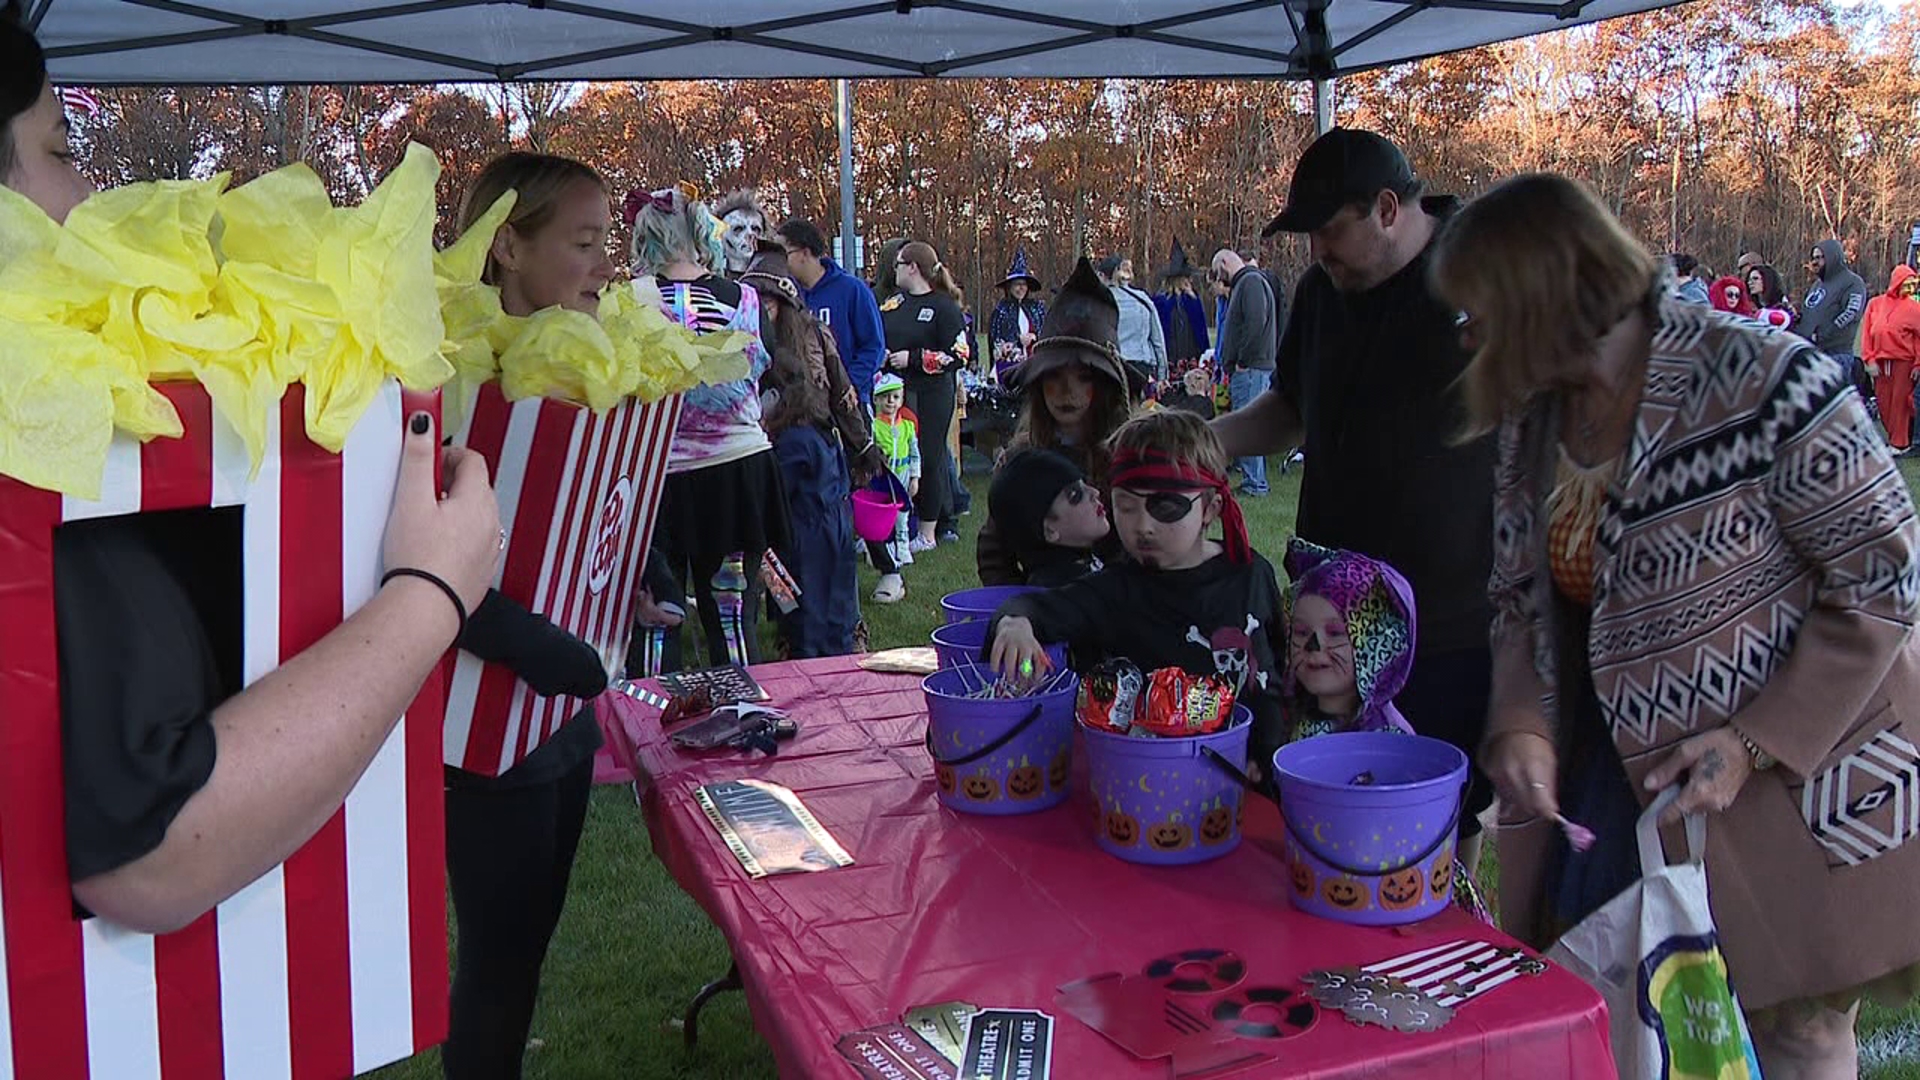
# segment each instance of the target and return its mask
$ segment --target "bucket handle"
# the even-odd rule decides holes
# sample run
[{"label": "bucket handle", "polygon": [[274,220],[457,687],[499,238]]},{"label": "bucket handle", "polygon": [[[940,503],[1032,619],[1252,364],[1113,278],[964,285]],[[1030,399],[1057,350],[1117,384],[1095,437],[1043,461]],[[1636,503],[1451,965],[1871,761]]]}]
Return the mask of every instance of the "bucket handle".
[{"label": "bucket handle", "polygon": [[1383,870],[1375,868],[1356,868],[1323,855],[1299,829],[1290,817],[1283,812],[1280,817],[1288,833],[1300,848],[1322,863],[1346,875],[1356,877],[1381,877],[1407,867],[1422,863],[1438,849],[1456,829],[1464,803],[1468,785],[1463,783],[1453,813],[1445,827],[1438,831],[1432,842],[1418,854],[1406,860],[1396,870]]},{"label": "bucket handle", "polygon": [[928,754],[936,764],[951,767],[966,765],[989,755],[1006,745],[1039,719],[1042,712],[1042,704],[1036,704],[1024,717],[999,736],[979,749],[959,757],[942,759],[934,748],[930,723],[925,733],[924,740]]},{"label": "bucket handle", "polygon": [[1199,751],[1203,757],[1216,767],[1238,781],[1248,792],[1265,797],[1277,805],[1278,801],[1277,795],[1269,786],[1258,783],[1221,753],[1210,746],[1202,746]]}]

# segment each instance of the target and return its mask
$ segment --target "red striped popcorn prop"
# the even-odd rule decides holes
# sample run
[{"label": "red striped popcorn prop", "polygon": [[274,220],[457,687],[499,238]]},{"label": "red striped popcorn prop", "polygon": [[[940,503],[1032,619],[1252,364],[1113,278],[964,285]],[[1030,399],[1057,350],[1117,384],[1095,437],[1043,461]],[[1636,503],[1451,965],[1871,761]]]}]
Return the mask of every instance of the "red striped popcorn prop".
[{"label": "red striped popcorn prop", "polygon": [[0,1080],[201,1080],[205,1078],[344,1078],[408,1056],[443,1039],[448,1021],[442,781],[438,740],[445,680],[430,679],[340,809],[291,859],[175,934],[151,936],[75,916],[64,849],[62,748],[53,575],[54,531],[63,522],[174,509],[241,507],[243,670],[249,684],[317,641],[373,596],[379,587],[383,534],[401,457],[403,407],[438,409],[437,397],[405,395],[389,380],[335,455],[309,442],[303,420],[304,389],[296,384],[269,417],[267,453],[256,475],[246,447],[196,383],[161,385],[183,419],[184,438],[112,441],[99,501],[75,499],[0,478],[0,770]]},{"label": "red striped popcorn prop", "polygon": [[[544,397],[508,402],[497,383],[483,383],[454,442],[481,453],[490,464],[508,542],[494,585],[505,595],[594,646],[609,673],[623,665],[632,626],[633,604],[657,517],[682,397],[676,394],[650,404],[631,397],[604,413]],[[481,775],[499,775],[530,754],[583,706],[580,698],[539,696],[508,669],[461,652],[454,665],[443,737],[446,763]]]}]

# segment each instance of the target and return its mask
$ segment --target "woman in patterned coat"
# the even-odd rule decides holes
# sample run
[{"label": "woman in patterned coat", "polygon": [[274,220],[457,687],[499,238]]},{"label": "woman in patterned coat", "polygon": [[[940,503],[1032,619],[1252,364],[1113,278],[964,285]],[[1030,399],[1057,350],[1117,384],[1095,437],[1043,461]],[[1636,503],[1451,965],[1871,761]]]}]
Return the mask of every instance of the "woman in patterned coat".
[{"label": "woman in patterned coat", "polygon": [[[1911,631],[1920,609],[1920,531],[1909,492],[1841,366],[1796,337],[1667,298],[1659,262],[1574,181],[1542,173],[1511,180],[1460,212],[1442,237],[1432,270],[1437,291],[1464,311],[1463,332],[1479,351],[1465,377],[1472,431],[1498,430],[1493,709],[1481,757],[1509,816],[1538,819],[1501,839],[1503,920],[1510,930],[1541,945],[1625,888],[1638,873],[1631,823],[1663,786],[1682,785],[1669,825],[1684,812],[1706,813],[1710,899],[1731,977],[1748,1010],[1762,1067],[1769,1079],[1855,1075],[1854,1015],[1863,996],[1904,1003],[1920,970],[1920,925],[1910,907],[1920,888],[1917,727],[1920,723],[1920,648]],[[1596,829],[1602,844],[1573,858],[1545,820],[1558,812]]]}]

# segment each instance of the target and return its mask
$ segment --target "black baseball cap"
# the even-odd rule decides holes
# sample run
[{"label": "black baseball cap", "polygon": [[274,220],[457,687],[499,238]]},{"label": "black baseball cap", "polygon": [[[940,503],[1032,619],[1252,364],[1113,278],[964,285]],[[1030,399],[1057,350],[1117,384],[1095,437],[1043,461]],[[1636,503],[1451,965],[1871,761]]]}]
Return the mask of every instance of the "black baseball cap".
[{"label": "black baseball cap", "polygon": [[1306,233],[1324,226],[1344,205],[1370,200],[1383,190],[1406,191],[1416,177],[1404,154],[1392,142],[1377,133],[1359,129],[1334,128],[1315,140],[1303,153],[1290,182],[1287,202],[1279,214],[1261,231],[1264,238],[1281,232]]}]

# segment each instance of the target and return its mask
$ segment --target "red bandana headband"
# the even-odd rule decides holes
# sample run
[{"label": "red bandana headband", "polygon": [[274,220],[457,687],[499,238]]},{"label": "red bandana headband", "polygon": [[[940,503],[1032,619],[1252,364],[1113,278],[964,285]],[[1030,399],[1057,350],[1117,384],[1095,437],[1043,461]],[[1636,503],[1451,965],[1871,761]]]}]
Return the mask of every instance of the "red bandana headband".
[{"label": "red bandana headband", "polygon": [[1191,491],[1197,489],[1213,490],[1220,496],[1222,504],[1223,543],[1230,561],[1243,564],[1251,562],[1251,547],[1242,512],[1224,475],[1208,471],[1188,462],[1181,462],[1162,452],[1121,449],[1114,454],[1108,477],[1113,488],[1147,493]]}]

